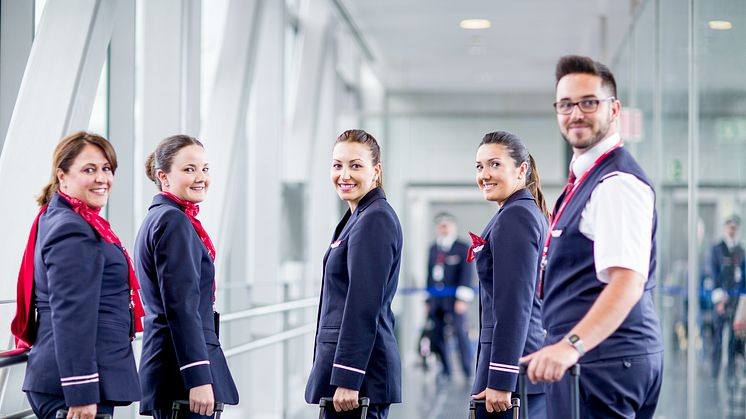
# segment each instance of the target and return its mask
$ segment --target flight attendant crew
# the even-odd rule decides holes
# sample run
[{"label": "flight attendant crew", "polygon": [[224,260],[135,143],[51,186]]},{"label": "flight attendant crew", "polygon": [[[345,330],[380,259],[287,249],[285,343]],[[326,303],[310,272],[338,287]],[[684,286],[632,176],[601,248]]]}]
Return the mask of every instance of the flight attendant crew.
[{"label": "flight attendant crew", "polygon": [[172,402],[176,400],[189,400],[192,419],[211,415],[216,401],[234,405],[238,403],[238,393],[219,342],[217,332],[218,317],[214,310],[215,294],[215,249],[208,235],[196,217],[199,211],[198,203],[203,201],[210,185],[209,166],[203,145],[196,139],[185,135],[176,135],[162,140],[146,161],[146,173],[160,191],[154,198],[137,236],[136,243],[136,267],[142,282],[142,295],[147,311],[140,368],[143,397],[140,407],[141,414],[153,416],[157,419],[170,417]]},{"label": "flight attendant crew", "polygon": [[308,403],[318,403],[321,397],[333,397],[334,411],[327,411],[326,418],[358,418],[359,414],[350,411],[358,408],[358,397],[369,397],[371,405],[367,417],[371,419],[384,419],[388,416],[389,404],[401,402],[401,375],[400,358],[394,333],[394,318],[391,308],[391,303],[397,288],[402,246],[402,231],[397,215],[386,200],[382,187],[382,171],[379,146],[374,137],[362,130],[347,130],[339,136],[334,147],[331,169],[331,181],[340,198],[348,203],[349,209],[337,226],[325,256],[313,365],[305,392],[305,398]]},{"label": "flight attendant crew", "polygon": [[[541,322],[541,304],[537,294],[537,287],[541,250],[548,226],[548,213],[540,185],[540,179],[535,162],[522,141],[516,135],[503,131],[497,131],[485,135],[478,149],[476,159],[476,181],[486,200],[496,202],[499,208],[480,237],[472,234],[473,244],[469,251],[469,260],[475,259],[480,286],[480,340],[475,379],[472,391],[474,399],[485,399],[485,411],[495,414],[488,417],[512,418],[511,409],[512,392],[517,392],[518,360],[521,356],[538,350],[543,345],[544,333]],[[546,418],[546,404],[542,385],[529,384],[527,389],[529,416],[533,419]],[[487,418],[487,414],[480,408],[476,417]]]},{"label": "flight attendant crew", "polygon": [[131,343],[135,331],[142,331],[140,320],[143,312],[137,292],[138,286],[129,256],[107,221],[99,215],[100,209],[107,203],[117,165],[116,153],[110,143],[101,136],[85,132],[77,132],[62,139],[54,151],[51,178],[38,199],[41,209],[32,227],[19,274],[17,309],[11,328],[18,348],[31,347],[23,387],[35,416],[43,419],[55,418],[59,409],[68,409],[67,419],[93,419],[97,412],[113,414],[114,407],[128,405],[140,398],[140,387]]}]

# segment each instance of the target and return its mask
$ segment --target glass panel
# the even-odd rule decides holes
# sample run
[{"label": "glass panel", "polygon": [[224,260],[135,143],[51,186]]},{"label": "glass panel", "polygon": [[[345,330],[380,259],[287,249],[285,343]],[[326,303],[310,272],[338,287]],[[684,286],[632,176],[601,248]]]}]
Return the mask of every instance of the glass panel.
[{"label": "glass panel", "polygon": [[740,221],[746,214],[746,118],[744,112],[746,101],[746,83],[741,70],[746,63],[746,53],[741,45],[746,33],[743,1],[737,0],[698,0],[696,4],[696,39],[697,91],[699,103],[698,123],[699,149],[698,173],[700,233],[697,238],[700,251],[699,339],[696,347],[698,356],[702,361],[698,370],[699,386],[698,393],[713,401],[708,409],[700,407],[701,417],[734,418],[746,418],[746,365],[744,361],[745,337],[734,330],[734,319],[740,296],[746,294],[746,274],[744,266],[744,248],[740,235]]}]

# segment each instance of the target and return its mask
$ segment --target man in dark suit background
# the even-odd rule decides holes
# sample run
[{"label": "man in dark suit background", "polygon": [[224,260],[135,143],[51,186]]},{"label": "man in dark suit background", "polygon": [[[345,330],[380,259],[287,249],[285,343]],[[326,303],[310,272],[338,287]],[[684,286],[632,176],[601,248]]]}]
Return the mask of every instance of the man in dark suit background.
[{"label": "man in dark suit background", "polygon": [[738,301],[740,295],[746,293],[746,267],[744,247],[739,241],[740,218],[736,214],[725,219],[723,239],[713,246],[711,253],[711,269],[714,285],[712,293],[712,301],[714,305],[713,326],[713,377],[718,378],[721,364],[723,333],[725,329],[730,330],[727,349],[728,357],[727,371],[729,380],[735,376],[735,357],[743,345],[743,341],[736,337],[733,330],[733,324]]},{"label": "man in dark suit background", "polygon": [[442,365],[442,377],[448,379],[451,374],[451,368],[445,330],[446,326],[450,325],[458,344],[462,369],[467,379],[472,373],[472,349],[469,341],[466,317],[469,306],[474,297],[474,292],[471,287],[472,277],[472,270],[466,261],[468,245],[458,239],[456,221],[452,214],[440,213],[435,218],[436,238],[429,251],[427,285],[429,296],[427,301],[428,313],[434,325],[432,344],[433,351],[437,353]]}]

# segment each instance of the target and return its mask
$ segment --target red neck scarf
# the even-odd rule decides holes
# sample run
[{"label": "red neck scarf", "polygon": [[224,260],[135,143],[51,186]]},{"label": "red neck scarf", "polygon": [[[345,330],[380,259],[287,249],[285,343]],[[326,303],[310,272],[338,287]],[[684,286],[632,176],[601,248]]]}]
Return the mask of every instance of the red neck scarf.
[{"label": "red neck scarf", "polygon": [[198,205],[189,201],[183,200],[168,192],[162,191],[161,194],[169,198],[181,206],[197,233],[200,239],[206,247],[209,255],[214,263],[216,256],[216,250],[208,234],[202,225],[200,221],[196,219],[200,209]]},{"label": "red neck scarf", "polygon": [[[40,210],[32,226],[24,253],[18,277],[16,315],[11,325],[11,330],[15,338],[16,348],[29,348],[33,343],[33,334],[35,328],[32,304],[34,279],[34,255],[39,218],[48,209],[46,204]],[[128,262],[129,273],[128,277],[130,290],[130,308],[134,310],[135,324],[135,332],[143,332],[141,318],[145,315],[138,291],[140,287],[136,277],[132,262],[126,250],[122,245],[120,240],[112,230],[108,221],[98,215],[100,210],[91,208],[78,199],[70,197],[60,192],[56,192],[71,205],[73,210],[89,223],[106,242],[120,246]]]},{"label": "red neck scarf", "polygon": [[[169,198],[181,206],[207,250],[210,257],[214,263],[216,256],[216,249],[208,234],[202,225],[200,221],[196,219],[200,209],[198,205],[192,202],[181,199],[170,193],[165,191],[161,191],[160,194]],[[215,293],[216,289],[216,281],[214,278],[214,285],[213,292],[214,290],[213,301],[215,301],[216,297]]]}]

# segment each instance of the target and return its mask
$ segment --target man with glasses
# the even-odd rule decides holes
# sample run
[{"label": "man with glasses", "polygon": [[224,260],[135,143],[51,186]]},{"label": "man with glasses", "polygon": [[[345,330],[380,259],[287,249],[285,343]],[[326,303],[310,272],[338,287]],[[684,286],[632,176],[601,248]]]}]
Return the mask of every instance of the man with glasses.
[{"label": "man with glasses", "polygon": [[569,418],[571,406],[571,381],[565,372],[576,363],[581,363],[580,417],[601,418],[652,418],[658,401],[662,379],[663,346],[651,292],[655,285],[655,239],[657,219],[652,184],[638,164],[623,146],[617,126],[621,111],[613,75],[607,67],[586,57],[567,56],[560,59],[556,68],[556,101],[554,105],[561,134],[574,150],[568,182],[555,207],[542,258],[542,272],[538,291],[543,298],[543,322],[548,334],[544,348],[521,359],[528,367],[529,380],[547,382],[547,410],[550,418]]}]

